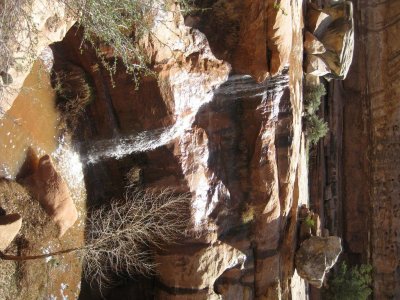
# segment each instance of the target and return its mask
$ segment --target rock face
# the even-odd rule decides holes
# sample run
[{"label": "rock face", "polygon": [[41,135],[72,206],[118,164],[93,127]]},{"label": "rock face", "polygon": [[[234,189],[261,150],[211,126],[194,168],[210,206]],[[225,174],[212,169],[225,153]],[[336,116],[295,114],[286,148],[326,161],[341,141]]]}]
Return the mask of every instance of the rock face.
[{"label": "rock face", "polygon": [[[198,239],[188,238],[158,254],[155,261],[160,263],[157,277],[145,282],[163,299],[233,299],[237,296],[241,299],[272,299],[278,287],[282,297],[288,297],[290,291],[289,281],[294,271],[293,262],[297,220],[297,204],[306,185],[298,172],[302,145],[301,125],[302,39],[301,6],[293,5],[287,15],[295,17],[296,26],[291,27],[290,39],[297,42],[290,50],[291,70],[284,69],[280,74],[259,84],[248,73],[254,76],[253,63],[239,72],[213,55],[205,35],[199,31],[185,26],[181,17],[169,18],[167,24],[155,24],[153,36],[141,42],[150,51],[158,78],[149,77],[142,80],[139,90],[135,90],[130,78],[121,67],[113,78],[117,88],[112,87],[107,71],[96,66],[96,53],[89,49],[81,53],[80,42],[75,33],[67,35],[64,41],[54,45],[56,71],[62,70],[65,61],[80,66],[93,82],[96,98],[88,107],[75,138],[93,143],[94,147],[81,144],[82,159],[87,159],[85,177],[89,200],[95,203],[106,201],[122,192],[126,181],[124,175],[133,169],[138,169],[135,181],[146,187],[170,187],[182,192],[190,191],[193,197],[192,202],[193,230]],[[244,224],[241,216],[247,206],[253,207],[253,221]],[[243,17],[242,27],[257,32],[254,24]],[[125,298],[133,297],[136,284],[130,281]],[[266,75],[265,65],[260,65],[261,73]],[[141,291],[139,298],[148,299]],[[220,30],[214,33],[218,36],[224,34]]]},{"label": "rock face", "polygon": [[333,236],[324,238],[314,236],[303,242],[300,248],[296,253],[296,268],[299,275],[311,284],[319,288],[322,286],[325,276],[336,262],[341,252],[342,252],[341,239]]},{"label": "rock face", "polygon": [[41,157],[32,175],[23,180],[24,184],[27,188],[38,200],[46,212],[59,228],[59,238],[74,224],[78,217],[76,208],[70,195],[68,187],[59,174],[55,169],[49,156],[47,155]]},{"label": "rock face", "polygon": [[304,47],[307,54],[322,54],[326,52],[326,50],[323,44],[313,35],[308,31],[306,31],[305,34],[305,38]]},{"label": "rock face", "polygon": [[398,299],[400,295],[399,252],[399,214],[400,200],[398,196],[400,190],[399,171],[399,157],[398,153],[400,132],[400,104],[397,96],[400,91],[400,79],[398,71],[400,45],[396,20],[400,13],[400,2],[390,2],[375,6],[379,2],[373,1],[371,6],[355,5],[355,14],[361,16],[355,20],[355,26],[358,33],[356,37],[355,60],[347,78],[342,85],[333,85],[335,101],[343,103],[343,124],[345,124],[343,133],[344,153],[344,188],[343,209],[346,222],[343,235],[348,246],[349,256],[362,262],[370,261],[374,268],[374,299]]},{"label": "rock face", "polygon": [[22,217],[18,214],[8,214],[10,215],[1,216],[0,219],[0,251],[4,251],[10,244],[18,233],[21,228],[22,224]]},{"label": "rock face", "polygon": [[[308,29],[310,33],[306,33],[306,44],[305,42],[306,51],[310,54],[318,54],[318,58],[309,58],[307,62],[306,72],[310,74],[314,70],[321,70],[319,73],[324,75],[329,73],[337,79],[344,79],[348,72],[353,58],[354,46],[354,34],[353,5],[351,1],[341,1],[322,10],[318,10],[313,4],[308,4]],[[320,66],[322,66],[324,61],[328,69],[323,72]],[[321,45],[317,46],[320,42],[325,49],[321,49]],[[323,61],[317,63],[319,58]],[[311,32],[315,36],[311,36]]]},{"label": "rock face", "polygon": [[308,75],[317,76],[315,77],[324,76],[330,73],[330,69],[323,59],[318,56],[311,54],[307,56],[306,61],[306,70],[305,70]]},{"label": "rock face", "polygon": [[[216,283],[216,279],[222,277],[224,273],[229,272],[233,273],[236,272],[240,274],[241,270],[246,259],[245,255],[238,250],[228,244],[218,241],[214,241],[205,247],[187,248],[168,254],[158,256],[156,261],[160,264],[158,270],[160,274],[160,283],[166,287],[172,287],[177,290],[188,291],[193,291],[199,293],[191,299],[220,299],[220,296],[213,290]],[[170,299],[176,297],[171,297],[169,291],[159,290],[159,299]],[[219,294],[224,292],[220,290]]]},{"label": "rock face", "polygon": [[[35,60],[48,45],[54,42],[61,40],[75,21],[68,17],[66,11],[66,6],[63,1],[41,0],[31,1],[28,4],[23,6],[18,4],[14,8],[12,2],[4,2],[0,7],[1,11],[4,9],[6,15],[2,22],[2,36],[8,36],[9,38],[3,41],[2,49],[6,49],[1,63],[0,64],[0,95],[1,99],[0,106],[0,117],[11,107],[13,102],[18,94]],[[16,19],[12,18],[15,13]]]},{"label": "rock face", "polygon": [[290,0],[275,1],[271,0],[242,1],[238,0],[232,1],[220,0],[214,3],[210,9],[209,2],[204,1],[206,9],[194,26],[206,34],[213,52],[218,58],[228,61],[232,66],[234,72],[238,74],[249,74],[258,82],[262,82],[269,76],[277,75],[286,66],[288,66],[292,43],[292,18]]}]

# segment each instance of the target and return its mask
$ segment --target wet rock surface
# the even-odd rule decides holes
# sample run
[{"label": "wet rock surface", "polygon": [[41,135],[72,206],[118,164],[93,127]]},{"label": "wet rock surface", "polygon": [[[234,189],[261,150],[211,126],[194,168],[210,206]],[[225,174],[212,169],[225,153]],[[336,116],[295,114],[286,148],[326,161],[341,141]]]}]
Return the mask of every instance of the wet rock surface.
[{"label": "wet rock surface", "polygon": [[[243,299],[273,299],[278,287],[282,297],[288,298],[291,291],[289,281],[294,272],[293,261],[295,247],[297,216],[297,203],[304,194],[306,167],[299,173],[300,153],[305,147],[301,132],[301,74],[302,42],[300,12],[300,3],[295,4],[295,18],[287,38],[297,42],[283,58],[276,58],[277,76],[263,81],[255,75],[250,65],[240,72],[232,71],[227,63],[214,57],[205,36],[197,30],[184,27],[182,19],[170,24],[173,34],[161,43],[143,41],[152,53],[157,77],[142,78],[139,91],[121,66],[113,77],[116,87],[112,86],[108,72],[96,63],[95,53],[84,45],[84,52],[80,51],[79,31],[73,29],[62,42],[54,45],[56,61],[55,70],[62,70],[65,64],[76,64],[87,74],[93,87],[95,100],[88,105],[75,134],[85,166],[85,179],[90,204],[96,204],[121,194],[127,182],[127,173],[136,173],[134,181],[144,187],[169,187],[183,192],[190,191],[192,195],[193,230],[198,238],[189,238],[167,248],[156,256],[156,262],[161,262],[157,276],[130,281],[124,285],[106,292],[108,297],[120,292],[135,299],[209,299],[216,298],[231,299],[232,295],[241,295]],[[95,300],[99,295],[84,286],[82,297]],[[268,6],[276,14],[292,18],[293,14]],[[244,222],[243,213],[249,210],[254,213]],[[166,29],[161,26],[154,30],[164,35]],[[187,41],[188,46],[174,43],[180,39]],[[264,32],[264,39],[272,38]],[[262,71],[263,77],[270,70]]]}]

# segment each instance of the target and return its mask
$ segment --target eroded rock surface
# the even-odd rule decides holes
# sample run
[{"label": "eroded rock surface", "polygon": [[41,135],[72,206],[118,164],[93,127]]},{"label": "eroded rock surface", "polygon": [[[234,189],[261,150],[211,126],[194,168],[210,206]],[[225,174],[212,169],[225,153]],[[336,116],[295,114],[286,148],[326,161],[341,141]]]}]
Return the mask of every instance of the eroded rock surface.
[{"label": "eroded rock surface", "polygon": [[220,0],[214,2],[210,9],[208,1],[197,1],[204,4],[205,10],[193,25],[193,17],[188,21],[194,26],[204,32],[209,40],[211,48],[216,57],[228,61],[232,66],[234,72],[238,74],[249,74],[258,82],[264,81],[267,77],[277,75],[288,65],[292,46],[292,29],[293,23],[291,11],[291,2],[287,0],[277,1],[268,0],[244,1],[237,0],[233,1]]},{"label": "eroded rock surface", "polygon": [[50,157],[47,154],[39,159],[38,163],[34,170],[33,174],[23,180],[24,184],[27,188],[35,197],[39,201],[41,205],[52,220],[59,228],[59,237],[63,236],[66,231],[74,224],[78,216],[77,210],[69,192],[68,187],[54,167]]},{"label": "eroded rock surface", "polygon": [[[230,270],[236,270],[240,273],[246,258],[242,252],[227,244],[219,241],[214,241],[205,247],[192,247],[194,248],[186,247],[180,251],[177,249],[172,253],[158,256],[156,261],[160,264],[158,270],[160,273],[160,282],[163,286],[183,291],[199,293],[194,299],[220,299],[219,295],[214,290],[214,285],[217,279]],[[170,292],[160,290],[160,299],[170,299],[175,297],[168,296]]]},{"label": "eroded rock surface", "polygon": [[3,251],[8,247],[18,233],[21,228],[22,224],[22,218],[19,214],[15,213],[16,214],[12,214],[1,216],[0,217],[0,250]]},{"label": "eroded rock surface", "polygon": [[[313,75],[319,76],[330,74],[337,79],[344,79],[348,72],[353,58],[354,46],[354,33],[353,4],[349,1],[340,1],[321,10],[316,8],[315,4],[308,4],[307,24],[307,28],[310,32],[306,34],[306,41],[305,46],[308,53],[312,55],[308,59],[306,65],[306,72]],[[321,50],[317,49],[317,41],[323,45],[323,50],[319,44]],[[314,70],[318,70],[321,75],[317,75]],[[324,62],[327,68],[321,68]],[[318,54],[317,58],[312,56]]]},{"label": "eroded rock surface", "polygon": [[314,236],[302,243],[300,248],[296,253],[296,268],[299,275],[311,284],[319,288],[322,286],[325,276],[337,261],[338,257],[342,251],[341,238],[332,236],[325,238]]},{"label": "eroded rock surface", "polygon": [[345,180],[343,206],[344,216],[347,223],[344,233],[350,255],[361,262],[370,261],[374,268],[374,299],[396,299],[400,297],[399,253],[399,215],[400,200],[398,194],[400,189],[399,170],[400,104],[397,96],[400,91],[399,61],[400,43],[398,37],[398,19],[400,12],[400,3],[372,1],[369,6],[355,5],[355,13],[361,17],[356,19],[355,26],[359,33],[356,37],[355,60],[347,78],[342,85],[335,85],[335,99],[343,103],[343,119],[345,125],[343,134],[344,150],[344,176]]},{"label": "eroded rock surface", "polygon": [[[107,71],[96,65],[95,52],[89,49],[81,53],[75,32],[67,35],[64,41],[54,46],[56,60],[55,69],[60,71],[66,62],[79,65],[91,79],[96,97],[94,102],[89,105],[78,129],[77,137],[94,145],[81,144],[82,157],[87,163],[85,177],[90,202],[106,201],[122,192],[126,181],[125,176],[132,168],[137,170],[136,182],[148,187],[169,187],[180,191],[192,193],[193,230],[198,239],[187,239],[158,253],[156,262],[164,262],[158,269],[159,276],[152,281],[144,281],[156,291],[161,299],[209,299],[213,297],[227,299],[235,295],[241,295],[243,299],[272,299],[278,284],[282,297],[289,297],[289,281],[294,272],[293,263],[297,218],[297,203],[304,188],[304,175],[298,175],[301,148],[305,149],[301,134],[302,30],[300,18],[301,4],[290,7],[295,10],[296,21],[290,29],[290,41],[295,40],[296,46],[287,48],[291,69],[282,69],[285,63],[279,62],[278,75],[260,83],[255,80],[251,64],[238,75],[233,66],[233,72],[226,62],[213,56],[205,36],[200,31],[184,26],[181,16],[172,19],[167,28],[161,23],[155,25],[154,32],[163,41],[158,43],[156,38],[142,41],[151,53],[158,78],[145,77],[137,91],[129,76],[120,67],[113,79],[117,88],[112,87]],[[242,215],[246,207],[251,207],[255,215],[249,221],[243,222]],[[129,281],[128,293],[139,289],[138,284]],[[136,147],[139,137],[145,140]],[[291,18],[294,14],[284,11]]]}]

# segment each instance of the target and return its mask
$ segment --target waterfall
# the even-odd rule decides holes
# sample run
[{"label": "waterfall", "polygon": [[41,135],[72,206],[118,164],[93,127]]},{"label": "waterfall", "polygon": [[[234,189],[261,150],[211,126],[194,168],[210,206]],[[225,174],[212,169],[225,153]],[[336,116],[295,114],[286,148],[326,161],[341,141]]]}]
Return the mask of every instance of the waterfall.
[{"label": "waterfall", "polygon": [[260,97],[263,99],[267,97],[270,97],[274,94],[278,94],[282,92],[288,86],[289,80],[288,73],[288,69],[284,69],[280,75],[270,78],[265,81],[261,83],[257,83],[251,76],[247,75],[236,75],[230,76],[228,81],[223,84],[217,89],[215,93],[215,97],[220,98],[224,98],[228,100],[236,99],[251,98]]},{"label": "waterfall", "polygon": [[177,121],[174,125],[164,128],[159,128],[157,129],[144,131],[123,137],[118,137],[111,139],[95,141],[89,145],[85,163],[92,164],[106,158],[113,158],[118,159],[131,154],[144,152],[155,149],[167,144],[182,134],[185,130],[185,129],[190,127],[193,119],[193,114]]},{"label": "waterfall", "polygon": [[[184,133],[186,129],[190,128],[199,107],[195,107],[192,111],[195,112],[177,120],[174,125],[165,128],[161,128],[139,132],[128,136],[120,136],[110,139],[96,141],[87,146],[87,152],[86,159],[83,159],[84,163],[93,164],[103,159],[110,158],[119,159],[131,154],[144,152],[158,148],[169,143]],[[268,98],[275,97],[279,99],[284,90],[287,86],[288,82],[287,72],[283,72],[283,74],[270,79],[262,83],[256,83],[250,76],[244,75],[237,75],[231,76],[227,82],[222,85],[215,91],[214,100],[216,101],[256,97],[261,97],[265,102]]]}]

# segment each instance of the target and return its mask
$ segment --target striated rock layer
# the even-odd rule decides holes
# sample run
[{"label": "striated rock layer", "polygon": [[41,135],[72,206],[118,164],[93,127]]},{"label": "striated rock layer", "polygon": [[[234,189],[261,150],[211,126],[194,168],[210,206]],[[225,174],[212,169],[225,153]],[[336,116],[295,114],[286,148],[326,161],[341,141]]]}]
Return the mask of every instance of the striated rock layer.
[{"label": "striated rock layer", "polygon": [[344,147],[343,151],[345,183],[343,197],[343,210],[345,219],[344,232],[346,251],[359,260],[371,262],[374,268],[374,299],[399,299],[400,293],[399,254],[400,236],[398,231],[400,227],[399,215],[400,201],[398,196],[400,191],[399,162],[400,120],[400,104],[398,97],[400,86],[399,66],[400,62],[400,44],[398,38],[398,20],[400,12],[400,1],[374,1],[366,3],[355,2],[356,36],[354,62],[347,79],[343,82],[343,89],[335,87],[335,97],[343,98],[344,138]]}]

